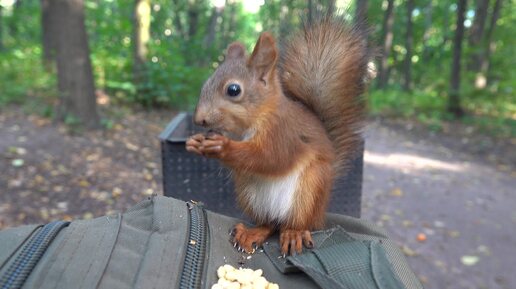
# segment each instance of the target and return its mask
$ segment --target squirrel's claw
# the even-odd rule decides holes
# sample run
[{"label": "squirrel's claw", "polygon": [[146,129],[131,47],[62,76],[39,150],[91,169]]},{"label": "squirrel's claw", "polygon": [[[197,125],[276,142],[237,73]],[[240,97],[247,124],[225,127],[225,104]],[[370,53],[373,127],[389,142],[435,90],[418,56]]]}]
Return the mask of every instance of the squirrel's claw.
[{"label": "squirrel's claw", "polygon": [[281,252],[284,256],[285,254],[292,255],[301,254],[303,245],[308,248],[312,249],[314,245],[311,235],[310,231],[306,230],[282,230],[280,233],[280,242]]},{"label": "squirrel's claw", "polygon": [[244,252],[248,254],[253,254],[263,243],[268,236],[273,232],[272,228],[261,226],[254,228],[247,228],[241,223],[239,223],[233,227],[233,228],[230,232],[233,237],[229,240],[232,242],[234,247],[239,247],[236,249],[240,252]]}]

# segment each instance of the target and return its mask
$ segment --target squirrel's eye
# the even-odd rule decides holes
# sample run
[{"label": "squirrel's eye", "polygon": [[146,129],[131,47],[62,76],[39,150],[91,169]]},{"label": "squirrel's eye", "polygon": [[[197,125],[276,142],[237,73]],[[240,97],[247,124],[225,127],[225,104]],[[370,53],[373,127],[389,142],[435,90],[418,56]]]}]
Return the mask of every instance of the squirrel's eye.
[{"label": "squirrel's eye", "polygon": [[230,84],[227,88],[227,92],[226,92],[228,96],[232,97],[236,97],[241,94],[241,89],[240,85],[236,84]]}]

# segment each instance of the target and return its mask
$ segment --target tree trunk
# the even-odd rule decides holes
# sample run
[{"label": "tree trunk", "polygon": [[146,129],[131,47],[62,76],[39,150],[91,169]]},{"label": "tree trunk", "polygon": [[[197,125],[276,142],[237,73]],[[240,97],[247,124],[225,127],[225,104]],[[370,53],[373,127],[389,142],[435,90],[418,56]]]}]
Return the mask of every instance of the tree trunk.
[{"label": "tree trunk", "polygon": [[84,21],[84,5],[83,0],[50,0],[50,16],[56,18],[56,55],[58,84],[60,99],[56,117],[60,120],[75,119],[79,121],[87,128],[95,128],[99,126],[99,119],[96,108],[96,104],[95,91],[87,36]]},{"label": "tree trunk", "polygon": [[18,31],[17,23],[20,19],[19,20],[20,9],[23,3],[22,0],[17,0],[14,2],[14,6],[12,11],[11,20],[8,24],[8,28],[10,36],[16,39]]},{"label": "tree trunk", "polygon": [[150,29],[151,7],[150,0],[135,0],[134,4],[133,19],[133,46],[134,68],[133,66],[134,79],[136,83],[142,83],[145,73],[145,65],[147,58],[148,49],[147,48],[147,44],[150,38]]},{"label": "tree trunk", "polygon": [[368,2],[367,0],[357,0],[356,2],[355,15],[355,19],[356,23],[362,24],[366,24],[367,22]]},{"label": "tree trunk", "polygon": [[197,0],[190,0],[189,3],[187,12],[188,16],[188,35],[189,39],[190,39],[194,38],[197,33],[199,18],[200,11],[199,10],[199,4]]},{"label": "tree trunk", "polygon": [[440,49],[443,51],[447,51],[446,46],[449,40],[451,33],[450,31],[449,33],[450,27],[450,20],[451,14],[448,9],[444,9],[443,13],[444,15],[443,19],[442,34],[442,41],[440,47]]},{"label": "tree trunk", "polygon": [[228,7],[228,12],[229,16],[224,20],[225,22],[224,28],[225,28],[223,40],[223,47],[226,48],[232,40],[234,38],[234,34],[236,22],[237,7],[237,3],[236,3],[232,1],[227,1],[226,4]]},{"label": "tree trunk", "polygon": [[381,89],[385,88],[388,82],[388,61],[390,53],[392,48],[393,36],[393,30],[394,16],[393,12],[394,0],[388,0],[388,5],[384,15],[383,24],[383,37],[382,35],[383,50],[378,69],[378,78],[377,87]]},{"label": "tree trunk", "polygon": [[0,51],[2,51],[4,50],[3,37],[3,17],[2,19],[3,13],[3,7],[4,6],[0,5]]},{"label": "tree trunk", "polygon": [[414,0],[407,0],[407,18],[406,35],[405,44],[406,52],[404,62],[404,78],[403,89],[406,91],[410,91],[411,87],[411,66],[412,62],[413,44],[413,28],[412,15],[414,7]]},{"label": "tree trunk", "polygon": [[480,67],[481,63],[482,46],[481,43],[483,37],[489,4],[489,0],[477,0],[476,3],[475,15],[473,23],[470,29],[470,35],[469,33],[468,43],[470,47],[476,49],[471,55],[469,62],[468,69],[474,71],[478,71]]},{"label": "tree trunk", "polygon": [[467,4],[467,0],[459,0],[458,4],[457,13],[457,17],[455,34],[454,38],[453,59],[451,71],[450,88],[448,103],[448,111],[452,113],[455,117],[462,117],[464,112],[461,106],[460,97],[460,88],[461,66],[462,44],[464,32],[464,15],[466,8]]},{"label": "tree trunk", "polygon": [[494,51],[496,47],[495,43],[492,40],[492,36],[497,20],[498,20],[502,4],[502,0],[496,0],[491,17],[488,29],[485,36],[484,43],[484,52],[480,54],[480,71],[476,74],[475,87],[478,88],[485,88],[488,83],[487,77],[490,65],[490,56]]},{"label": "tree trunk", "polygon": [[204,48],[210,48],[213,44],[215,40],[216,34],[216,28],[218,24],[218,19],[221,17],[225,7],[225,5],[221,5],[223,6],[215,6],[213,7],[208,26],[207,32],[203,42],[204,46]]},{"label": "tree trunk", "polygon": [[179,35],[179,38],[184,38],[185,36],[185,34],[182,22],[181,23],[180,12],[183,8],[181,4],[183,2],[178,0],[174,0],[171,2],[173,2],[175,9],[174,8],[175,14],[173,17],[174,25]]},{"label": "tree trunk", "polygon": [[335,11],[336,6],[335,5],[335,0],[328,0],[327,7],[327,12],[329,15],[333,15]]},{"label": "tree trunk", "polygon": [[279,33],[280,39],[286,39],[286,38],[292,30],[293,23],[292,19],[296,14],[296,12],[294,12],[294,1],[292,0],[282,0],[280,1],[279,12]]},{"label": "tree trunk", "polygon": [[433,10],[432,1],[429,1],[428,5],[425,10],[426,10],[425,17],[425,27],[423,37],[423,43],[422,41],[423,47],[423,58],[422,60],[426,62],[430,56],[430,50],[428,46],[428,42],[430,38],[430,33],[433,26],[432,20],[432,16]]},{"label": "tree trunk", "polygon": [[47,70],[51,70],[52,64],[55,60],[56,50],[57,43],[56,42],[57,33],[56,32],[56,24],[57,18],[52,16],[50,8],[50,2],[54,0],[41,0],[41,13],[42,36],[43,62]]},{"label": "tree trunk", "polygon": [[307,4],[308,6],[308,12],[307,10],[308,16],[308,23],[312,23],[314,15],[314,5],[313,0],[308,0]]}]

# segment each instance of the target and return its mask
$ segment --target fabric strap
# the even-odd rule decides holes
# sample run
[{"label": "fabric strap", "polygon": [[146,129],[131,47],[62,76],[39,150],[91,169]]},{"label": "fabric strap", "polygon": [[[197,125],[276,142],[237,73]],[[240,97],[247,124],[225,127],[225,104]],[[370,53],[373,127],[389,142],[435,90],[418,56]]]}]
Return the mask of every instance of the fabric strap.
[{"label": "fabric strap", "polygon": [[25,281],[44,253],[52,241],[61,229],[69,225],[69,222],[59,221],[55,221],[44,226],[34,234],[18,249],[19,253],[0,278],[0,289],[17,289],[22,287]]},{"label": "fabric strap", "polygon": [[[392,266],[386,256],[382,243],[375,240],[357,240],[353,238],[341,227],[313,233],[313,238],[318,248],[306,251],[300,255],[290,256],[285,259],[271,258],[276,267],[284,273],[293,273],[300,270],[307,274],[322,288],[349,289],[401,289],[405,288],[392,270]],[[265,248],[266,253],[270,256],[277,256],[279,247],[270,243]]]}]

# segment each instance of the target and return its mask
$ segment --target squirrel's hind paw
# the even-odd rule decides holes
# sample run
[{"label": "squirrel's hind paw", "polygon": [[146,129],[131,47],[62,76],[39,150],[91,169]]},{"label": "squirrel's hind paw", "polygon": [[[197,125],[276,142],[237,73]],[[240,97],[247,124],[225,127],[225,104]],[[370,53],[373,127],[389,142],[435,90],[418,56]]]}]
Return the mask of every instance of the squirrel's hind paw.
[{"label": "squirrel's hind paw", "polygon": [[280,235],[280,241],[281,253],[284,255],[288,254],[290,255],[301,254],[303,245],[310,249],[314,247],[314,243],[312,239],[310,231],[306,230],[290,230],[281,230]]}]

